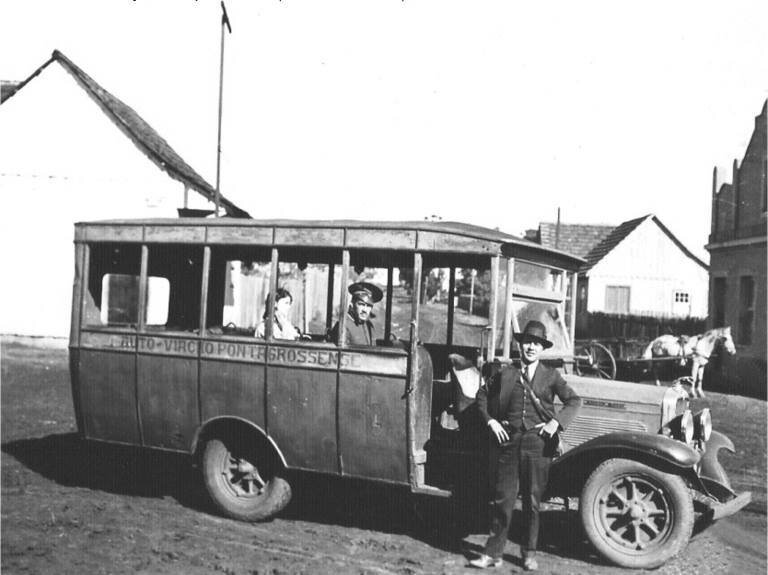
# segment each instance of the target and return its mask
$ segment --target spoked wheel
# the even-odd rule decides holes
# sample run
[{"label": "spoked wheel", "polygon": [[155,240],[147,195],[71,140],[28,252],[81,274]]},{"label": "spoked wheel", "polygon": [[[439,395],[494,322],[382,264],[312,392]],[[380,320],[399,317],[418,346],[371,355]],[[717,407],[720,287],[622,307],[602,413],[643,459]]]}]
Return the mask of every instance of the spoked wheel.
[{"label": "spoked wheel", "polygon": [[279,475],[279,466],[265,454],[261,453],[254,445],[236,447],[231,443],[215,437],[206,443],[203,454],[203,475],[206,488],[213,502],[222,513],[232,518],[249,521],[256,521],[266,519],[276,514],[286,506],[292,496],[289,483]]},{"label": "spoked wheel", "polygon": [[610,350],[602,344],[593,341],[583,346],[583,354],[575,357],[574,369],[577,375],[607,379],[615,379],[617,369],[614,357]]},{"label": "spoked wheel", "polygon": [[669,474],[635,461],[623,459],[611,459],[597,467],[585,484],[580,500],[580,514],[586,535],[597,551],[608,560],[620,566],[632,568],[653,568],[659,566],[678,553],[689,541],[694,523],[694,511],[690,492],[684,481],[678,476]]}]

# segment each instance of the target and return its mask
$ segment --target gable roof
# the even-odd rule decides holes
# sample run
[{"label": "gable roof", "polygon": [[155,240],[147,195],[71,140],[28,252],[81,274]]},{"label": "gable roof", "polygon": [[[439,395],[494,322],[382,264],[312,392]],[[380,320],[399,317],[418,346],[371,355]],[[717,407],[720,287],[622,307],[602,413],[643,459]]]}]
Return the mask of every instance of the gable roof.
[{"label": "gable roof", "polygon": [[551,222],[542,222],[539,226],[537,241],[547,247],[560,249],[583,258],[615,228],[611,225],[567,224],[560,223],[558,232],[558,224]]},{"label": "gable roof", "polygon": [[[627,237],[643,222],[650,219],[657,225],[684,254],[706,270],[710,267],[697,257],[653,214],[648,214],[641,217],[628,220],[618,226],[571,224],[560,224],[558,245],[560,249],[581,257],[585,259],[587,263],[580,269],[581,273],[590,270]],[[539,229],[539,243],[548,247],[555,247],[556,229],[557,225],[549,222],[541,222]]]},{"label": "gable roof", "polygon": [[[50,59],[17,86],[15,91],[2,101],[15,97],[25,86],[53,62],[57,62],[73,77],[86,93],[101,109],[105,114],[151,161],[171,177],[199,193],[211,202],[215,201],[215,189],[178,155],[176,151],[134,110],[101,86],[58,50],[54,50]],[[220,204],[227,215],[242,218],[250,217],[248,213],[221,195]]]}]

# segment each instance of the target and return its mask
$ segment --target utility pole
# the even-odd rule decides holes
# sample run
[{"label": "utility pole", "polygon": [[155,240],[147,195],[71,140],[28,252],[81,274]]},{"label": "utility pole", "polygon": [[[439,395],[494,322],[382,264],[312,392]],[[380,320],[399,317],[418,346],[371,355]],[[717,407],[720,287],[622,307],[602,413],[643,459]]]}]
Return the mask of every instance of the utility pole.
[{"label": "utility pole", "polygon": [[225,26],[231,35],[232,31],[231,26],[227,13],[223,0],[221,0],[221,7],[222,11],[221,24],[220,65],[219,98],[218,109],[218,128],[217,151],[216,176],[215,199],[215,217],[219,217],[220,199],[220,170],[221,148],[222,115],[223,93],[223,70],[224,66]]}]

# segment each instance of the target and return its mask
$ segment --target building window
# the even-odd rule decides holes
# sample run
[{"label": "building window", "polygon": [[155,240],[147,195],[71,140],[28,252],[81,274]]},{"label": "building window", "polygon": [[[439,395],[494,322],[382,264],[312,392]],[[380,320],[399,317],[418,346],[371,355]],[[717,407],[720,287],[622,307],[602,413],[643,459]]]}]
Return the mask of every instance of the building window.
[{"label": "building window", "polygon": [[740,279],[739,302],[738,342],[743,345],[751,345],[753,332],[754,306],[754,278],[751,276],[742,276]]},{"label": "building window", "polygon": [[689,303],[690,299],[689,293],[684,291],[675,291],[674,294],[674,302],[677,303]]},{"label": "building window", "polygon": [[722,277],[717,277],[713,279],[712,300],[712,307],[711,314],[713,321],[713,327],[724,327],[726,322],[725,319],[725,308],[727,289],[726,278]]},{"label": "building window", "polygon": [[629,314],[630,306],[630,286],[606,286],[605,309],[606,313],[623,314]]}]

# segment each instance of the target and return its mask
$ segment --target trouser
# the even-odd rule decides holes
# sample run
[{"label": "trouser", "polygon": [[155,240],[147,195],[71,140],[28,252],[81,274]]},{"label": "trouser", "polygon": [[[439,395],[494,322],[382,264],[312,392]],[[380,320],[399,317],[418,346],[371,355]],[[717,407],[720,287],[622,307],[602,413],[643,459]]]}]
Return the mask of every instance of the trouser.
[{"label": "trouser", "polygon": [[498,455],[494,493],[490,511],[491,527],[484,553],[496,559],[502,556],[515,503],[519,492],[522,494],[522,504],[525,527],[521,548],[524,555],[530,555],[537,549],[539,526],[539,513],[541,497],[546,488],[551,458],[544,455],[545,445],[544,439],[538,435],[536,428],[523,432],[517,432],[513,434],[508,445],[497,448]]}]

